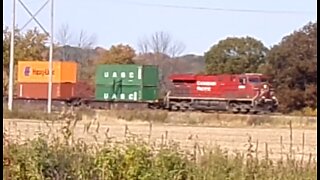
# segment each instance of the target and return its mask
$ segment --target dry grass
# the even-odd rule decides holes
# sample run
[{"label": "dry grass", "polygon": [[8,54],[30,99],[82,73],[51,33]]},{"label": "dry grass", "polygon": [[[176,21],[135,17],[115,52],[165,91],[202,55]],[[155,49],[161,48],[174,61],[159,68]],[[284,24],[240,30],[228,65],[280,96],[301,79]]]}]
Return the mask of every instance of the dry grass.
[{"label": "dry grass", "polygon": [[96,115],[100,120],[110,121],[110,119],[121,119],[127,121],[139,121],[157,123],[162,123],[176,125],[192,125],[216,127],[245,127],[280,128],[284,128],[288,127],[290,121],[292,125],[295,128],[312,129],[316,129],[317,122],[315,118],[310,118],[302,116],[291,117],[271,116],[238,115],[228,114],[212,113],[190,112],[183,112],[185,113],[177,112],[158,111],[144,110],[109,110],[107,111],[97,111]]},{"label": "dry grass", "polygon": [[[12,138],[20,136],[28,139],[34,137],[35,133],[41,132],[47,134],[59,134],[62,129],[72,129],[76,138],[81,138],[87,142],[104,143],[106,132],[114,141],[123,140],[125,130],[130,128],[130,132],[146,140],[160,143],[165,133],[172,140],[180,144],[181,148],[185,150],[191,150],[195,142],[201,146],[212,147],[218,144],[222,148],[240,151],[245,151],[247,147],[245,145],[248,137],[250,136],[254,142],[258,142],[257,146],[262,147],[267,143],[270,150],[270,158],[276,159],[280,158],[283,152],[289,152],[289,148],[298,157],[304,156],[310,153],[314,154],[316,151],[316,130],[293,129],[292,136],[287,135],[291,132],[287,129],[273,129],[251,128],[215,128],[211,127],[183,126],[169,125],[146,123],[141,123],[121,121],[87,120],[78,121],[75,126],[74,122],[67,125],[61,121],[56,122],[52,121],[44,122],[33,120],[15,120],[4,120],[4,127],[6,127]],[[257,155],[263,154],[265,150],[260,148]]]},{"label": "dry grass", "polygon": [[273,128],[287,128],[290,122],[292,122],[292,128],[312,129],[316,129],[317,125],[317,120],[313,116],[312,118],[303,116],[266,116],[244,115],[239,115],[215,113],[187,112],[172,112],[156,110],[93,110],[85,108],[71,109],[67,108],[57,109],[56,113],[49,115],[43,110],[36,110],[26,109],[25,106],[19,108],[18,107],[11,112],[7,110],[6,106],[4,106],[4,118],[33,119],[37,119],[62,120],[71,113],[78,118],[76,119],[91,119],[95,117],[102,121],[123,120],[131,122],[144,122],[161,123],[175,125],[186,125],[214,127],[250,127]]},{"label": "dry grass", "polygon": [[[232,151],[224,149],[219,143],[212,146],[201,144],[201,138],[209,138],[202,135],[212,132],[212,136],[218,135],[231,136],[235,139],[232,143],[234,147],[239,147],[238,142],[241,138],[238,133],[242,129],[225,129],[213,128],[209,129],[198,127],[187,136],[185,127],[171,126],[164,126],[160,127],[151,123],[141,126],[118,124],[107,124],[94,119],[90,121],[78,121],[75,117],[60,123],[32,121],[5,120],[5,136],[9,143],[4,147],[11,160],[11,164],[5,172],[19,179],[30,178],[41,179],[45,177],[63,179],[67,177],[74,179],[204,179],[274,179],[316,179],[316,157],[307,150],[310,145],[310,130],[302,133],[302,156],[297,158],[295,150],[296,144],[296,132],[290,124],[285,136],[280,136],[280,141],[277,142],[281,152],[280,157],[274,159],[272,149],[272,143],[264,142],[263,138],[272,135],[265,131],[263,136],[256,139],[254,130],[244,137],[244,150]],[[185,142],[190,146],[184,148],[180,138],[184,136]],[[30,134],[25,134],[23,127],[28,130]],[[135,132],[137,127],[140,132]],[[21,145],[21,141],[26,143]]]}]

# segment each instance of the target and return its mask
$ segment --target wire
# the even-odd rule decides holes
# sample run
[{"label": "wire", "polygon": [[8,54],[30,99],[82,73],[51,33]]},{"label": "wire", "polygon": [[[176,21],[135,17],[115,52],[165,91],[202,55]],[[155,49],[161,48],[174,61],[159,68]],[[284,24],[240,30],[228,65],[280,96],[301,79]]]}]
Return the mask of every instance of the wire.
[{"label": "wire", "polygon": [[311,14],[315,12],[307,11],[297,11],[279,10],[263,10],[245,9],[237,9],[219,8],[202,7],[198,6],[187,6],[175,5],[163,4],[149,3],[145,3],[130,1],[123,1],[121,2],[126,2],[134,5],[143,6],[156,7],[169,8],[182,9],[201,10],[213,11],[230,12],[250,13],[255,13],[274,14]]}]

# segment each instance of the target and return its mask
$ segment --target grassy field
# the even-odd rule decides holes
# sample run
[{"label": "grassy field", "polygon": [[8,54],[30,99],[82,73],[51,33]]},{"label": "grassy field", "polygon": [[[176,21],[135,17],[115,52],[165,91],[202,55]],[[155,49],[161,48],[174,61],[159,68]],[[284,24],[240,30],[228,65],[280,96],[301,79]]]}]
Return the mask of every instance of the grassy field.
[{"label": "grassy field", "polygon": [[256,117],[198,113],[175,113],[160,111],[111,111],[95,112],[86,110],[56,113],[50,116],[43,112],[17,110],[10,112],[4,110],[4,116],[8,118],[3,120],[4,130],[4,174],[3,179],[108,179],[143,179],[147,180],[170,179],[189,180],[252,179],[316,179],[316,163],[317,159],[316,148],[317,144],[316,121],[311,121],[305,118],[297,119],[280,119],[268,117],[260,118]]},{"label": "grassy field", "polygon": [[14,179],[42,179],[46,178],[55,179],[164,179],[245,179],[316,179],[316,131],[290,128],[284,129],[240,128],[219,128],[165,125],[161,124],[142,123],[113,120],[84,120],[78,121],[74,118],[66,118],[63,122],[9,119],[4,120],[4,135],[7,142],[4,146],[5,157],[10,158],[10,165],[4,168],[6,175],[10,175]]},{"label": "grassy field", "polygon": [[[198,134],[198,140],[193,140],[187,136],[189,147],[184,147],[174,133],[181,130],[176,127],[161,127],[163,133],[158,142],[155,138],[157,130],[149,125],[148,137],[131,132],[135,128],[139,128],[142,133],[146,130],[131,125],[123,126],[120,122],[119,126],[125,127],[121,131],[109,125],[109,130],[102,132],[103,125],[90,123],[84,124],[78,123],[74,126],[74,121],[53,125],[39,124],[39,121],[23,121],[13,120],[5,120],[5,131],[4,157],[10,159],[10,164],[4,167],[4,180],[8,175],[13,179],[110,179],[144,179],[148,180],[159,179],[206,179],[210,180],[223,179],[316,179],[316,160],[314,155],[305,151],[306,155],[298,158],[293,150],[296,145],[291,141],[289,151],[282,149],[282,154],[276,158],[272,157],[272,151],[268,143],[258,148],[257,144],[252,136],[248,136],[245,145],[245,150],[231,151],[217,144],[213,146],[203,145],[198,141],[204,136]],[[220,133],[230,137],[230,133],[221,129]],[[24,133],[22,127],[29,128],[29,135]],[[118,138],[116,133],[111,133],[112,129],[118,132]],[[98,134],[103,134],[104,138],[100,139]],[[308,144],[301,147],[307,149]],[[263,149],[263,153],[259,153],[259,149]],[[234,148],[238,146],[234,141]],[[265,132],[265,136],[271,135]]]}]

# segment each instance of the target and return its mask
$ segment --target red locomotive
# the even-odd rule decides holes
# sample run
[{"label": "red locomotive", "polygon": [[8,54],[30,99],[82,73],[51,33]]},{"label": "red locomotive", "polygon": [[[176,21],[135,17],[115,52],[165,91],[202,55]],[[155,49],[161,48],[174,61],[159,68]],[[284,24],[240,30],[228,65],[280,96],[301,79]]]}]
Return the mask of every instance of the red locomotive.
[{"label": "red locomotive", "polygon": [[246,113],[253,112],[251,113],[266,112],[273,112],[277,109],[278,103],[277,99],[274,95],[274,90],[268,81],[268,77],[261,74],[253,73],[246,73],[248,74],[232,75],[228,74],[218,75],[202,75],[180,74],[172,75],[170,78],[171,82],[171,86],[165,98],[165,108],[172,110],[214,110],[231,111],[234,113]]}]

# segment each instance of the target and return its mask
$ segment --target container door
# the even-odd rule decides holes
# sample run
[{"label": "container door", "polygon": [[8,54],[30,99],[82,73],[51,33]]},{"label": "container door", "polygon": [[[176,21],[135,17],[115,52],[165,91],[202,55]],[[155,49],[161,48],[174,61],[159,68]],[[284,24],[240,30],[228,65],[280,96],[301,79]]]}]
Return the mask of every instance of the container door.
[{"label": "container door", "polygon": [[19,86],[19,96],[22,97],[23,95],[23,85],[21,83]]}]

